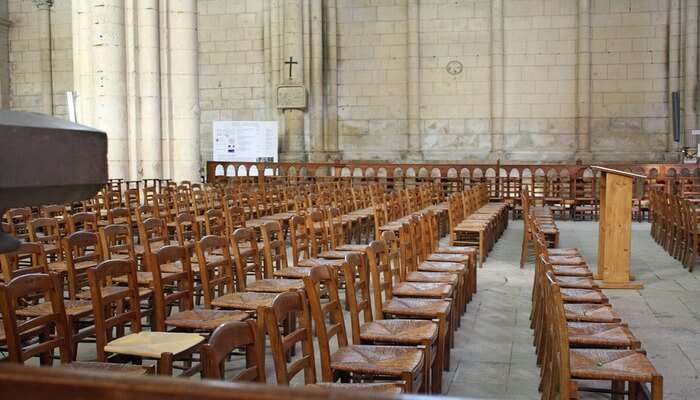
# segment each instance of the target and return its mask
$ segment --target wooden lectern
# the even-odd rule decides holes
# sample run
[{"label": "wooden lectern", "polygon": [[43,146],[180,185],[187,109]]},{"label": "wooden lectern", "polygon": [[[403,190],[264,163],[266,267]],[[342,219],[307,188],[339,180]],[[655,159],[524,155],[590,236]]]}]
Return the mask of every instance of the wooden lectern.
[{"label": "wooden lectern", "polygon": [[644,286],[640,283],[635,283],[630,271],[631,223],[631,213],[634,178],[645,179],[647,176],[592,165],[593,170],[601,172],[600,185],[600,205],[599,238],[597,272],[594,279],[600,280],[599,284],[600,288],[617,289],[639,289]]}]

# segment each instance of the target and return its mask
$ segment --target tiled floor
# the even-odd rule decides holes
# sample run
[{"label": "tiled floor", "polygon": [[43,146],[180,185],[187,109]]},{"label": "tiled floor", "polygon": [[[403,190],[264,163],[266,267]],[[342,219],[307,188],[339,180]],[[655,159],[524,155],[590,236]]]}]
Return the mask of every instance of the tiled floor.
[{"label": "tiled floor", "polygon": [[[531,261],[523,271],[518,268],[522,222],[513,222],[479,273],[479,292],[470,306],[465,324],[458,334],[457,350],[453,352],[456,370],[450,374],[449,395],[507,399],[538,399],[539,395],[536,388],[539,371],[535,366],[531,332],[528,327],[533,266]],[[638,280],[646,285],[639,291],[606,290],[613,305],[640,340],[657,369],[664,375],[665,399],[700,399],[700,278],[700,270],[690,274],[650,238],[649,224],[634,223],[633,227],[632,268]],[[582,251],[592,268],[596,266],[597,244],[597,222],[558,222],[561,232],[561,246],[576,247]],[[582,398],[605,398],[588,394]]]}]

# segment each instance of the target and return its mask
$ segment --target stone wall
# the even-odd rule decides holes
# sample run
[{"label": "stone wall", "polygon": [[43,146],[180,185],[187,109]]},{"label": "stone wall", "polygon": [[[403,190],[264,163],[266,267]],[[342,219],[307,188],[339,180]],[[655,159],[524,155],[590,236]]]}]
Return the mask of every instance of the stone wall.
[{"label": "stone wall", "polygon": [[5,108],[9,106],[10,91],[9,76],[9,30],[10,24],[7,0],[0,0],[0,108]]},{"label": "stone wall", "polygon": [[73,90],[72,32],[71,23],[71,1],[56,1],[51,10],[50,23],[47,8],[37,7],[32,1],[20,0],[9,0],[8,4],[11,26],[9,38],[10,56],[10,107],[17,110],[38,111],[62,117],[67,116],[65,91]]},{"label": "stone wall", "polygon": [[[501,159],[529,161],[616,160],[657,160],[677,158],[678,145],[672,141],[668,99],[672,90],[681,90],[685,113],[684,126],[686,145],[696,144],[688,132],[699,125],[696,111],[697,59],[697,0],[420,0],[198,0],[197,5],[199,100],[199,143],[204,161],[211,158],[212,120],[280,120],[282,159],[476,160]],[[17,109],[51,111],[49,94],[53,86],[53,113],[64,116],[65,90],[74,89],[71,31],[70,1],[56,1],[52,13],[53,50],[48,68],[48,38],[46,13],[27,0],[9,0],[10,38],[10,107]],[[289,82],[306,86],[309,104],[305,110],[277,110],[276,85]],[[290,80],[284,62],[291,55],[299,62]],[[2,63],[2,42],[0,34],[0,67]],[[166,145],[162,159],[168,158]]]}]

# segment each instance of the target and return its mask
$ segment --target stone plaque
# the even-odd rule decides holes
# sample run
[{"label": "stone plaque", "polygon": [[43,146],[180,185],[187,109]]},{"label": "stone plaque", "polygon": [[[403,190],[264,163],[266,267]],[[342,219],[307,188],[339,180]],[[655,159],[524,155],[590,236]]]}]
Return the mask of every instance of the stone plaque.
[{"label": "stone plaque", "polygon": [[277,89],[277,109],[305,109],[307,105],[306,90],[303,85],[279,85]]}]

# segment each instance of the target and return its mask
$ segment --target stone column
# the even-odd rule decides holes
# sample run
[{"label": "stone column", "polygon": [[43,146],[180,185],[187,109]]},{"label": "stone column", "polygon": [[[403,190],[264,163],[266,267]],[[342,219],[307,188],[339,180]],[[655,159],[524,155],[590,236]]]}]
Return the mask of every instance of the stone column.
[{"label": "stone column", "polygon": [[199,130],[198,48],[197,25],[197,0],[169,0],[168,5],[168,48],[169,66],[171,122],[170,129],[171,174],[172,178],[176,180],[190,180],[194,182],[199,182],[202,167],[201,161]]},{"label": "stone column", "polygon": [[323,0],[309,0],[309,14],[305,21],[308,21],[309,29],[309,45],[308,58],[309,73],[306,81],[309,88],[309,143],[309,160],[321,162],[326,161],[324,128],[325,124],[324,89],[324,65],[323,36],[324,32],[323,27]]},{"label": "stone column", "polygon": [[49,115],[53,115],[53,101],[53,80],[52,51],[51,13],[52,3],[47,1],[41,1],[35,3],[38,10],[38,20],[40,48],[39,66],[41,74],[41,80],[42,104],[41,108],[42,112]]},{"label": "stone column", "polygon": [[8,14],[7,5],[7,1],[0,1],[0,108],[9,108],[9,102],[9,42],[8,44],[10,22],[7,18]]},{"label": "stone column", "polygon": [[576,93],[576,124],[577,146],[575,158],[579,160],[588,161],[592,160],[592,156],[590,143],[591,79],[591,32],[590,19],[591,7],[590,0],[579,0],[578,5],[578,18],[577,55],[576,76],[577,80]]},{"label": "stone column", "polygon": [[327,78],[325,84],[325,125],[324,129],[325,133],[325,150],[329,160],[340,160],[338,136],[338,61],[337,0],[329,0],[324,2],[327,8],[326,13],[327,17],[324,22],[326,39],[325,68],[325,74]]},{"label": "stone column", "polygon": [[504,149],[504,119],[505,117],[504,108],[504,19],[503,0],[491,0],[491,83],[490,87],[491,107],[491,152],[488,158],[495,159],[503,159],[506,155]]},{"label": "stone column", "polygon": [[127,124],[126,73],[125,58],[124,1],[99,1],[87,2],[90,15],[91,31],[92,74],[93,84],[93,127],[106,131],[108,136],[108,160],[109,174],[111,178],[127,178],[129,174],[128,166],[129,160]]},{"label": "stone column", "polygon": [[696,137],[692,136],[691,131],[698,128],[698,105],[696,101],[698,93],[700,92],[697,88],[698,80],[698,0],[685,0],[684,31],[684,45],[682,49],[684,54],[683,61],[683,81],[684,79],[682,103],[683,101],[683,131],[684,139],[681,143],[683,146],[690,147],[698,145]]},{"label": "stone column", "polygon": [[[281,0],[282,47],[281,51],[282,59],[278,61],[280,65],[280,83],[300,85],[304,84],[305,59],[303,41],[303,0]],[[305,118],[304,111],[299,109],[284,109],[284,139],[281,157],[285,161],[298,161],[307,159],[305,137]],[[289,70],[289,65],[284,63],[290,60],[290,56],[296,64],[292,64],[290,77]]]},{"label": "stone column", "polygon": [[152,178],[161,177],[163,173],[162,164],[161,109],[160,84],[160,60],[159,21],[159,0],[138,0],[136,5],[138,51],[137,91],[139,96],[138,124],[139,130],[139,161],[138,172],[139,178]]},{"label": "stone column", "polygon": [[681,19],[680,0],[668,1],[669,11],[668,57],[668,122],[668,132],[666,138],[666,152],[664,156],[666,161],[678,161],[678,146],[673,139],[673,124],[672,120],[671,95],[672,92],[680,90],[681,86],[681,40]]},{"label": "stone column", "polygon": [[420,105],[420,6],[418,0],[407,0],[407,7],[407,103],[408,151],[406,157],[410,160],[423,160],[422,147]]}]

